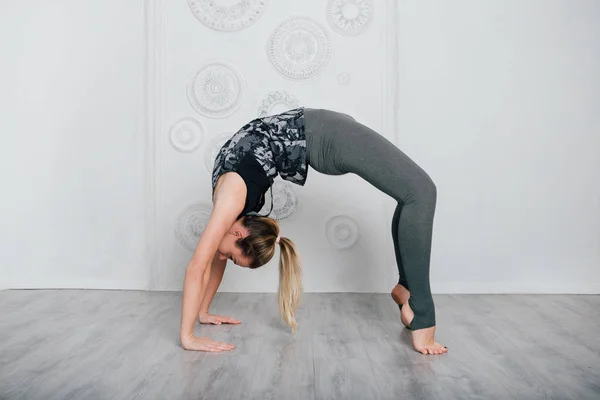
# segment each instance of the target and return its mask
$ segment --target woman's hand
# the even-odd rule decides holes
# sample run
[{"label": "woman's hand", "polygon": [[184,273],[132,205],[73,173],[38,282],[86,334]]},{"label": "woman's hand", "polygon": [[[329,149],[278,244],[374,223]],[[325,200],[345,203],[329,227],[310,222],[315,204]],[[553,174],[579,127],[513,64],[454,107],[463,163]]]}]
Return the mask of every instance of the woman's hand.
[{"label": "woman's hand", "polygon": [[215,341],[209,338],[192,336],[181,340],[182,346],[185,350],[216,352],[228,351],[234,349],[234,345],[225,342],[221,342]]},{"label": "woman's hand", "polygon": [[240,324],[241,321],[229,317],[217,315],[207,313],[205,314],[199,314],[198,319],[201,324],[213,324],[217,325],[224,324]]}]

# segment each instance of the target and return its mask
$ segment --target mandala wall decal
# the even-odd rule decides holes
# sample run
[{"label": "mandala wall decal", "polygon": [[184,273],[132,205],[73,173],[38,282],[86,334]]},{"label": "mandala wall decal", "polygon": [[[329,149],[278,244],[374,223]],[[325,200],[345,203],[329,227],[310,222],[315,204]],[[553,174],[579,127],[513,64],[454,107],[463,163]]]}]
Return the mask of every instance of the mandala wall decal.
[{"label": "mandala wall decal", "polygon": [[211,213],[212,207],[208,204],[197,202],[190,205],[181,212],[175,222],[175,227],[174,232],[177,239],[182,246],[188,250],[193,252],[197,245],[201,235],[207,224]]},{"label": "mandala wall decal", "polygon": [[245,28],[251,25],[261,17],[265,10],[268,4],[269,0],[188,0],[188,4],[192,12],[198,20],[208,27],[218,31],[237,31]]},{"label": "mandala wall decal", "polygon": [[215,159],[218,153],[221,148],[233,135],[233,133],[222,133],[211,140],[206,147],[205,154],[205,166],[208,172],[212,175]]},{"label": "mandala wall decal", "polygon": [[241,106],[245,90],[245,83],[242,76],[232,63],[226,60],[212,60],[203,65],[195,72],[190,77],[187,84],[187,95],[190,105],[199,113],[210,118],[224,118],[234,113]]},{"label": "mandala wall decal", "polygon": [[289,93],[285,91],[274,91],[269,93],[263,101],[261,105],[258,110],[258,116],[261,117],[277,114],[288,110],[300,107],[300,104],[296,97]]},{"label": "mandala wall decal", "polygon": [[202,141],[204,131],[202,126],[198,121],[193,118],[183,118],[177,122],[171,127],[169,135],[170,141],[175,150],[184,153],[190,153],[194,151],[198,148]]},{"label": "mandala wall decal", "polygon": [[282,22],[274,31],[268,40],[267,51],[269,59],[274,68],[283,76],[292,80],[307,80],[313,78],[322,72],[329,61],[331,54],[331,46],[326,30],[316,21],[307,17],[295,16]]},{"label": "mandala wall decal", "polygon": [[326,222],[326,237],[331,244],[340,249],[345,249],[350,247],[355,244],[355,243],[358,238],[359,230],[358,225],[354,219],[346,215],[337,215]]},{"label": "mandala wall decal", "polygon": [[374,8],[372,0],[329,0],[327,7],[327,20],[332,29],[338,33],[344,35],[354,36],[362,33],[368,29],[372,22],[373,18]]},{"label": "mandala wall decal", "polygon": [[348,73],[341,73],[337,76],[337,80],[340,85],[348,85],[350,81],[350,77]]},{"label": "mandala wall decal", "polygon": [[[293,214],[297,209],[297,197],[291,183],[283,180],[276,180],[271,189],[273,192],[273,210],[269,216],[277,220],[282,220],[287,218]],[[268,190],[265,194],[265,204],[259,212],[260,215],[264,215],[268,213],[270,209],[271,199],[271,195]]]}]

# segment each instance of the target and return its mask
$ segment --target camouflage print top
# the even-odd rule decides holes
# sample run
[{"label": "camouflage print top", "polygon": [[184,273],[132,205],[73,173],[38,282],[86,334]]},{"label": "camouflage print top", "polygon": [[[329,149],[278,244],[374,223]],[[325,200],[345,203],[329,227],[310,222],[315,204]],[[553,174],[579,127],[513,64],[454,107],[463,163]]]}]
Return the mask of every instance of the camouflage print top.
[{"label": "camouflage print top", "polygon": [[212,185],[213,191],[219,177],[226,172],[235,171],[249,151],[252,153],[255,159],[262,168],[272,185],[278,174],[283,179],[299,185],[304,185],[306,181],[308,168],[306,157],[306,141],[304,129],[304,108],[300,107],[278,114],[255,119],[246,124],[225,143],[217,154],[212,175]]}]

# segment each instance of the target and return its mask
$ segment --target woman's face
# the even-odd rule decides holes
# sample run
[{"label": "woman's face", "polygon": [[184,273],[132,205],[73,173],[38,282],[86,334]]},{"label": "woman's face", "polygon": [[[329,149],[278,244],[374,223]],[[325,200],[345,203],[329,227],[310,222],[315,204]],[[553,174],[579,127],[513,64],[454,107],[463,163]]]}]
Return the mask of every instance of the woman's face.
[{"label": "woman's face", "polygon": [[241,220],[237,220],[232,226],[225,236],[223,238],[218,248],[218,255],[221,260],[230,259],[237,265],[243,267],[249,267],[252,261],[250,257],[243,256],[240,248],[236,245],[236,241],[247,236],[249,231],[242,225]]}]

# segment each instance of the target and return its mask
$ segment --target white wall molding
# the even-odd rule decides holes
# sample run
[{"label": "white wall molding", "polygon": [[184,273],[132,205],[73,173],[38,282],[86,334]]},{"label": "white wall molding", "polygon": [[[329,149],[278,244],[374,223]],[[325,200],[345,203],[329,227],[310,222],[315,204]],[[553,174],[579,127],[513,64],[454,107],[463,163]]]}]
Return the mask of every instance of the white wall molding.
[{"label": "white wall molding", "polygon": [[[383,41],[385,50],[385,73],[382,77],[383,81],[382,102],[386,107],[382,107],[381,124],[384,135],[397,145],[399,144],[398,134],[398,124],[397,115],[399,104],[398,53],[399,44],[398,39],[397,19],[398,6],[396,1],[390,1],[384,17]],[[378,10],[381,19],[382,10]]]},{"label": "white wall molding", "polygon": [[[382,134],[398,147],[400,146],[398,123],[399,97],[399,79],[398,75],[399,65],[398,48],[399,50],[398,26],[398,5],[396,1],[387,2],[388,8],[383,13],[383,10],[375,10],[377,17],[384,19],[384,25],[382,41],[384,45],[385,72],[382,76],[382,99],[381,120]],[[387,249],[384,259],[386,264],[396,271],[396,262],[394,250],[394,244],[391,235],[391,222],[397,203],[390,196],[381,196],[381,211],[382,224],[388,227],[389,234],[383,237],[383,241]],[[397,280],[397,272],[395,272],[395,276]]]},{"label": "white wall molding", "polygon": [[164,0],[149,0],[144,2],[145,12],[145,95],[145,128],[146,132],[145,151],[146,225],[146,257],[147,265],[150,270],[147,288],[151,289],[156,282],[157,274],[157,263],[160,258],[156,226],[158,215],[158,196],[160,185],[157,172],[159,156],[162,147],[157,145],[157,140],[162,130],[162,76],[164,68]]}]

